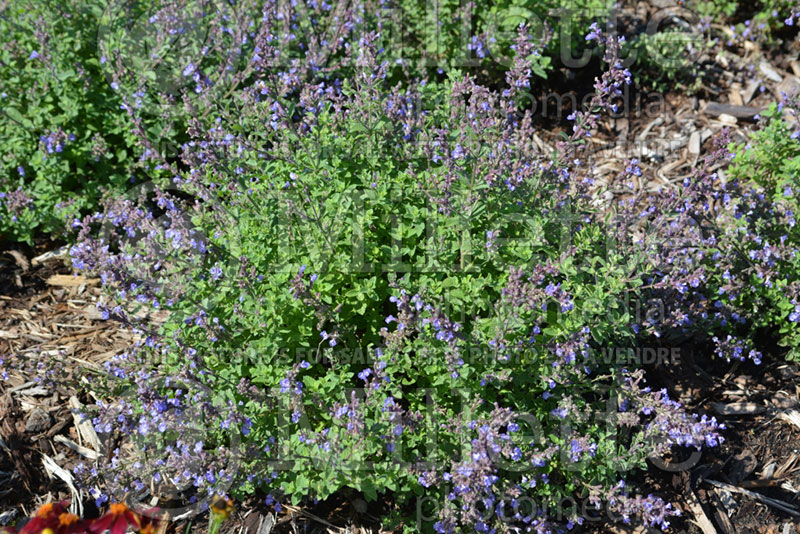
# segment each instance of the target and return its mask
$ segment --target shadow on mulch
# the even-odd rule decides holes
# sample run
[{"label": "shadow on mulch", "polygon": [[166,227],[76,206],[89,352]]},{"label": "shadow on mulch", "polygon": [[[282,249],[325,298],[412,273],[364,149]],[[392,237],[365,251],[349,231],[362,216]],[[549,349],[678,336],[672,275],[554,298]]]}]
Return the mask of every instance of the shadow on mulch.
[{"label": "shadow on mulch", "polygon": [[[726,441],[717,447],[704,449],[698,463],[686,471],[670,472],[652,466],[638,478],[641,487],[649,488],[667,501],[683,504],[682,517],[673,519],[671,531],[680,534],[694,534],[704,532],[697,524],[697,508],[689,509],[684,504],[695,499],[719,533],[800,534],[800,515],[795,516],[731,489],[739,488],[774,499],[800,510],[800,428],[780,419],[780,411],[795,406],[800,395],[800,364],[785,361],[779,351],[773,351],[759,367],[752,363],[728,362],[710,357],[714,350],[709,346],[681,347],[680,361],[671,365],[651,366],[647,371],[648,382],[654,389],[667,388],[672,399],[678,399],[693,413],[713,415],[727,427],[722,433]],[[726,484],[722,490],[710,481]],[[726,410],[737,412],[753,412],[725,414]]]},{"label": "shadow on mulch", "polygon": [[54,242],[44,239],[37,239],[33,247],[22,243],[16,243],[12,245],[0,243],[0,295],[17,298],[29,297],[47,288],[45,280],[54,274],[66,274],[70,272],[59,262],[49,262],[36,266],[31,265],[30,259],[46,252],[59,248],[63,243]]},{"label": "shadow on mulch", "polygon": [[[41,456],[36,448],[42,444],[32,438],[31,434],[26,432],[26,421],[28,417],[8,391],[0,388],[0,438],[5,446],[1,447],[0,454],[0,513],[5,508],[19,506],[32,511],[36,507],[35,497],[52,492],[61,493],[68,488],[48,479],[41,466]],[[0,244],[0,297],[4,297],[0,305],[0,315],[4,313],[7,307],[20,305],[25,299],[47,290],[46,280],[54,274],[65,274],[70,271],[61,263],[51,262],[36,266],[31,266],[30,259],[46,251],[58,248],[59,244],[39,239],[34,247],[19,243],[10,246]],[[0,354],[0,358],[11,358],[14,354],[6,354],[4,349]],[[3,314],[0,319],[7,319]]]}]

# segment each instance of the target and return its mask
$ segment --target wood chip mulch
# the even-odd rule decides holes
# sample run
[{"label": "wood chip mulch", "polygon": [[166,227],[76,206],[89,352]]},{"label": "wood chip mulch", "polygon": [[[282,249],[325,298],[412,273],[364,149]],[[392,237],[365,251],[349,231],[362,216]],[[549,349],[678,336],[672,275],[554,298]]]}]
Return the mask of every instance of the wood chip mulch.
[{"label": "wood chip mulch", "polygon": [[[0,251],[0,358],[11,364],[22,362],[41,362],[77,385],[86,382],[87,376],[104,372],[103,363],[130,345],[133,335],[112,322],[102,320],[95,307],[101,292],[96,280],[72,275],[63,250],[55,250],[43,257],[39,249]],[[36,372],[23,375],[12,368],[0,383],[0,525],[7,524],[31,513],[43,502],[73,497],[76,493],[70,471],[78,462],[96,459],[100,443],[92,428],[75,415],[78,408],[96,400],[73,389],[51,386],[37,380]],[[75,502],[73,511],[80,511],[84,503]]]}]

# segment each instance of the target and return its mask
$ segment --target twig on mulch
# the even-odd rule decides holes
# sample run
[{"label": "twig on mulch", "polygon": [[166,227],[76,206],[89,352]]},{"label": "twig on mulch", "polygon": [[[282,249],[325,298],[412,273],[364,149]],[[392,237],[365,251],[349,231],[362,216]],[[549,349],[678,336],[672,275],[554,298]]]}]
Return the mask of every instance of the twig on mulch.
[{"label": "twig on mulch", "polygon": [[[272,513],[268,513],[264,515],[255,511],[251,511],[250,513],[246,514],[242,525],[239,529],[238,534],[270,534],[276,524],[275,517]],[[250,514],[254,514],[253,520],[249,519]]]},{"label": "twig on mulch", "polygon": [[62,435],[57,435],[53,438],[55,442],[61,443],[76,452],[82,456],[87,458],[90,460],[95,460],[101,457],[99,453],[91,449],[82,446],[66,437]]},{"label": "twig on mulch", "polygon": [[64,246],[59,249],[51,251],[46,252],[40,255],[35,257],[30,261],[33,266],[37,266],[47,261],[52,260],[62,260],[66,258],[68,254],[68,246]]},{"label": "twig on mulch", "polygon": [[71,396],[69,400],[69,405],[73,418],[75,427],[78,432],[79,437],[86,443],[90,444],[96,454],[102,450],[102,445],[90,420],[82,415],[84,407],[76,396]]},{"label": "twig on mulch", "polygon": [[[284,508],[292,514],[290,517],[294,517],[296,515],[300,515],[324,525],[330,528],[336,529],[339,532],[344,532],[347,530],[345,528],[339,527],[301,508],[296,507],[291,505],[285,505]],[[278,524],[279,524],[288,520],[287,518],[284,518],[280,520],[279,519]]]},{"label": "twig on mulch", "polygon": [[750,106],[740,106],[711,102],[703,109],[703,113],[710,116],[717,117],[724,115],[729,115],[744,120],[755,121],[754,116],[763,111],[763,108]]},{"label": "twig on mulch", "polygon": [[6,250],[5,253],[13,257],[17,265],[21,268],[23,272],[27,272],[30,268],[30,264],[25,256],[20,252],[16,250]]},{"label": "twig on mulch", "polygon": [[780,413],[779,418],[800,428],[800,411],[793,409]]},{"label": "twig on mulch", "polygon": [[42,457],[42,462],[46,472],[51,478],[56,477],[63,481],[71,491],[73,497],[70,503],[70,511],[79,516],[83,516],[83,505],[80,492],[74,485],[74,480],[71,473],[57,464],[51,457],[44,453],[41,453]]},{"label": "twig on mulch", "polygon": [[715,486],[728,491],[746,495],[763,503],[778,509],[794,517],[800,517],[800,511],[787,503],[763,495],[746,489],[710,479],[705,479],[705,481]]},{"label": "twig on mulch", "polygon": [[702,530],[703,534],[717,534],[715,527],[706,514],[702,506],[698,500],[692,488],[688,487],[684,493],[684,498],[695,519],[690,521],[698,526]]},{"label": "twig on mulch", "polygon": [[100,278],[88,278],[82,275],[71,275],[55,274],[47,279],[46,283],[51,286],[70,287],[79,287],[84,284],[89,285],[100,285]]},{"label": "twig on mulch", "polygon": [[725,507],[717,493],[719,490],[715,490],[709,494],[714,505],[713,512],[714,517],[717,523],[724,532],[726,534],[736,534],[736,530],[726,512]]},{"label": "twig on mulch", "polygon": [[720,403],[712,403],[712,406],[717,414],[722,415],[753,415],[763,413],[766,409],[752,402],[741,402],[739,403],[732,403],[728,404]]}]

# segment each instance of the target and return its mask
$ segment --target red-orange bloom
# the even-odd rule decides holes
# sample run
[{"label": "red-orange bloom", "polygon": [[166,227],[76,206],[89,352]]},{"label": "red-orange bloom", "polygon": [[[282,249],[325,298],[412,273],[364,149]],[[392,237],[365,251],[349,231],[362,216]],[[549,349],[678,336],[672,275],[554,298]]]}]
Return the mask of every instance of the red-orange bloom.
[{"label": "red-orange bloom", "polygon": [[67,501],[55,503],[48,503],[40,507],[35,516],[21,529],[20,534],[53,534],[58,531],[61,524],[59,517],[65,514],[69,515],[66,510]]},{"label": "red-orange bloom", "polygon": [[109,512],[103,516],[91,522],[88,526],[88,532],[91,534],[100,534],[108,529],[111,534],[124,534],[129,525],[138,529],[140,524],[138,515],[131,511],[124,503],[115,503],[110,505]]},{"label": "red-orange bloom", "polygon": [[[19,532],[19,534],[81,534],[87,532],[87,523],[75,515],[67,512],[66,507],[67,501],[55,503],[48,503],[40,507],[36,514]],[[7,531],[12,534],[18,533],[15,529],[8,529]]]},{"label": "red-orange bloom", "polygon": [[[56,534],[81,534],[87,532],[87,524],[76,515],[69,513],[63,513],[58,516],[58,526],[56,530]],[[50,534],[44,531],[43,530],[42,534]]]},{"label": "red-orange bloom", "polygon": [[156,534],[159,530],[162,524],[161,519],[157,518],[156,515],[158,511],[158,508],[154,508],[136,515],[138,523],[138,529],[140,534]]}]

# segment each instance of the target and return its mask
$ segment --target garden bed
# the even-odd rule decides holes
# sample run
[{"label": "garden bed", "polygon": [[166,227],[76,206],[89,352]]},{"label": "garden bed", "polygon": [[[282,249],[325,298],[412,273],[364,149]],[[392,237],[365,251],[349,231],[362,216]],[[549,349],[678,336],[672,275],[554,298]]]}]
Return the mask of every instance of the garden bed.
[{"label": "garden bed", "polygon": [[[641,476],[641,482],[670,501],[679,503],[683,516],[675,520],[672,532],[692,534],[703,532],[695,523],[709,520],[721,533],[800,534],[800,518],[735,490],[748,490],[800,511],[800,364],[771,360],[756,374],[735,363],[731,365],[710,358],[708,347],[680,347],[680,366],[664,365],[647,369],[656,387],[665,387],[694,412],[716,413],[727,426],[722,447],[706,450],[690,469],[671,473],[653,466]],[[29,350],[52,351],[70,362],[64,368],[78,375],[95,372],[112,356],[128,346],[130,334],[113,323],[101,320],[94,306],[100,291],[93,285],[72,284],[48,285],[47,280],[58,275],[69,276],[72,272],[58,259],[23,268],[9,253],[2,255],[7,267],[3,272],[19,277],[23,285],[0,297],[3,321],[0,325],[0,352],[7,353]],[[71,490],[58,475],[49,474],[41,460],[45,454],[66,471],[70,471],[82,458],[70,445],[78,444],[96,452],[91,443],[84,443],[69,401],[79,391],[39,389],[19,375],[0,384],[0,396],[3,400],[1,438],[14,452],[4,450],[0,471],[13,477],[4,482],[0,515],[10,518],[28,515],[44,502],[73,498]],[[260,524],[263,534],[272,520],[277,524],[272,532],[386,532],[380,529],[382,515],[392,508],[392,501],[367,503],[357,494],[340,494],[316,506],[291,507],[277,516],[261,504],[263,497],[239,504],[224,532],[256,533]],[[637,532],[621,522],[598,521],[588,532]],[[59,250],[50,244],[26,251],[28,261],[46,249]],[[83,501],[88,516],[99,513],[90,498]],[[171,524],[169,532],[184,532],[190,523]],[[50,418],[38,423],[35,416],[42,409]],[[207,526],[201,521],[192,527],[203,533]],[[709,479],[729,485],[720,490]]]},{"label": "garden bed", "polygon": [[[660,527],[680,534],[800,534],[800,237],[794,218],[800,210],[800,10],[786,2],[626,2],[614,9],[606,0],[579,0],[577,12],[561,1],[441,7],[446,13],[431,43],[426,15],[407,0],[394,12],[387,3],[358,2],[366,11],[307,0],[275,12],[258,0],[206,5],[205,0],[114,6],[91,0],[71,0],[52,13],[16,0],[1,7],[0,29],[11,35],[0,64],[8,160],[0,186],[0,525],[21,524],[44,503],[66,500],[81,519],[62,516],[56,534],[103,534],[115,500],[139,508],[124,524],[150,534],[218,531],[205,517],[210,505],[225,534],[322,533],[608,532],[638,534]],[[405,42],[392,41],[397,26],[409,31]],[[230,495],[237,501],[231,518],[223,505]],[[141,523],[147,513],[171,521]]]}]

